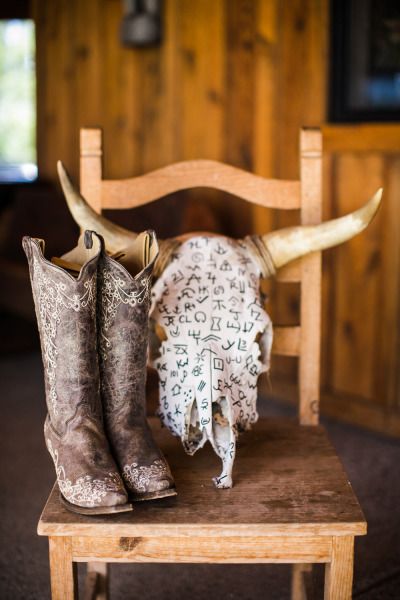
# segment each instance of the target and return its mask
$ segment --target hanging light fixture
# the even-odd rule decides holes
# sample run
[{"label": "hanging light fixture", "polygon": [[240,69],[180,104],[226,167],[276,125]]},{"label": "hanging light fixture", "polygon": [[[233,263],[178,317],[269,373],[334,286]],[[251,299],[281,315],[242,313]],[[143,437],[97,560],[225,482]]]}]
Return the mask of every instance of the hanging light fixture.
[{"label": "hanging light fixture", "polygon": [[159,44],[161,40],[161,0],[123,0],[123,8],[124,14],[120,28],[120,38],[122,45],[130,47],[137,47],[151,46]]}]

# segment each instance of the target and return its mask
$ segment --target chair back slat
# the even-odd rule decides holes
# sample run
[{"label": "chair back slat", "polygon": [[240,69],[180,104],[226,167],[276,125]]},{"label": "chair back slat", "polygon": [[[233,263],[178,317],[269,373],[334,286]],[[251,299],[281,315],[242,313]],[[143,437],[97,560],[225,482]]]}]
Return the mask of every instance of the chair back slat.
[{"label": "chair back slat", "polygon": [[278,326],[273,328],[274,333],[272,353],[276,355],[298,357],[300,353],[301,335],[301,327],[297,326]]},{"label": "chair back slat", "polygon": [[301,259],[292,262],[287,265],[278,271],[276,275],[276,280],[280,282],[293,283],[300,282],[302,274],[301,267]]},{"label": "chair back slat", "polygon": [[[321,223],[322,199],[322,137],[319,129],[302,129],[300,135],[300,181],[268,179],[213,160],[194,160],[176,163],[134,178],[115,180],[102,179],[102,133],[100,129],[81,129],[80,140],[81,192],[95,210],[100,213],[104,209],[124,209],[138,207],[177,191],[198,187],[208,187],[230,193],[246,201],[268,208],[288,210],[300,209],[300,224],[305,225]],[[315,253],[296,261],[280,270],[276,278],[281,283],[300,282],[300,326],[274,327],[273,353],[285,356],[299,356],[299,419],[301,424],[317,424],[319,419],[321,296],[321,253]]]},{"label": "chair back slat", "polygon": [[300,209],[300,183],[296,181],[290,181],[267,179],[228,165],[212,160],[193,160],[173,164],[134,178],[119,180],[106,180],[102,182],[102,208],[106,209],[125,208],[134,208],[156,200],[166,195],[182,190],[199,187],[207,187],[227,192],[253,204],[257,204],[267,208],[288,209]]}]

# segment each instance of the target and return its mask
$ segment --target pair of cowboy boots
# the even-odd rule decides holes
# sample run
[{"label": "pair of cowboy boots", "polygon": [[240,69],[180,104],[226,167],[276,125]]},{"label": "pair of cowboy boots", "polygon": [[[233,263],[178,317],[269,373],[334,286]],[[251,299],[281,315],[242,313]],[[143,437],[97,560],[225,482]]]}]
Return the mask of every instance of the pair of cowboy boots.
[{"label": "pair of cowboy boots", "polygon": [[145,389],[148,336],[148,314],[150,302],[152,270],[159,249],[153,232],[142,232],[118,262],[106,254],[103,239],[93,231],[86,231],[75,248],[60,259],[47,260],[44,256],[44,241],[24,236],[23,246],[27,256],[41,343],[48,414],[44,426],[46,445],[54,461],[62,502],[72,511],[84,514],[105,514],[132,510],[131,502],[175,495],[174,483],[167,463],[153,439],[146,417]]}]

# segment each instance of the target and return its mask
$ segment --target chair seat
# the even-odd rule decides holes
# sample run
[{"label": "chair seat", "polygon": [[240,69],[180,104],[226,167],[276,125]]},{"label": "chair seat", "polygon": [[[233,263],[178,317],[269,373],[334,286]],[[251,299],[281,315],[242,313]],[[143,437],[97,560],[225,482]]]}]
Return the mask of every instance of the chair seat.
[{"label": "chair seat", "polygon": [[39,520],[38,535],[59,536],[167,537],[176,537],[273,536],[320,536],[361,535],[366,533],[365,519],[348,479],[322,426],[300,426],[289,421],[262,419],[251,430],[240,437],[234,472],[234,488],[227,490],[216,489],[210,478],[219,474],[220,462],[208,445],[191,457],[186,455],[179,440],[160,427],[157,420],[152,419],[151,423],[157,440],[166,455],[176,481],[178,496],[155,501],[135,503],[133,512],[106,516],[88,517],[69,512],[60,502],[56,483]]}]

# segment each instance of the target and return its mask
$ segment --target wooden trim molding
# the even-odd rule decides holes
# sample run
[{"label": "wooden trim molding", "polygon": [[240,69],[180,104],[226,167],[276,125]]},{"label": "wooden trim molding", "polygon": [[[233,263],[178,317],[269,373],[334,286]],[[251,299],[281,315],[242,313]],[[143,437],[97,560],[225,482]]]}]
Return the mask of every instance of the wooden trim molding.
[{"label": "wooden trim molding", "polygon": [[363,123],[361,124],[337,125],[326,125],[322,126],[324,152],[330,153],[341,152],[400,152],[400,124],[396,123],[374,124],[376,123]]},{"label": "wooden trim molding", "polygon": [[[400,438],[400,411],[356,396],[333,391],[322,391],[320,399],[321,414],[339,421],[354,425],[391,437]],[[277,377],[272,377],[271,381],[272,387],[262,378],[259,382],[259,394],[272,396],[284,405],[298,406],[298,385],[294,382],[283,381]]]}]

